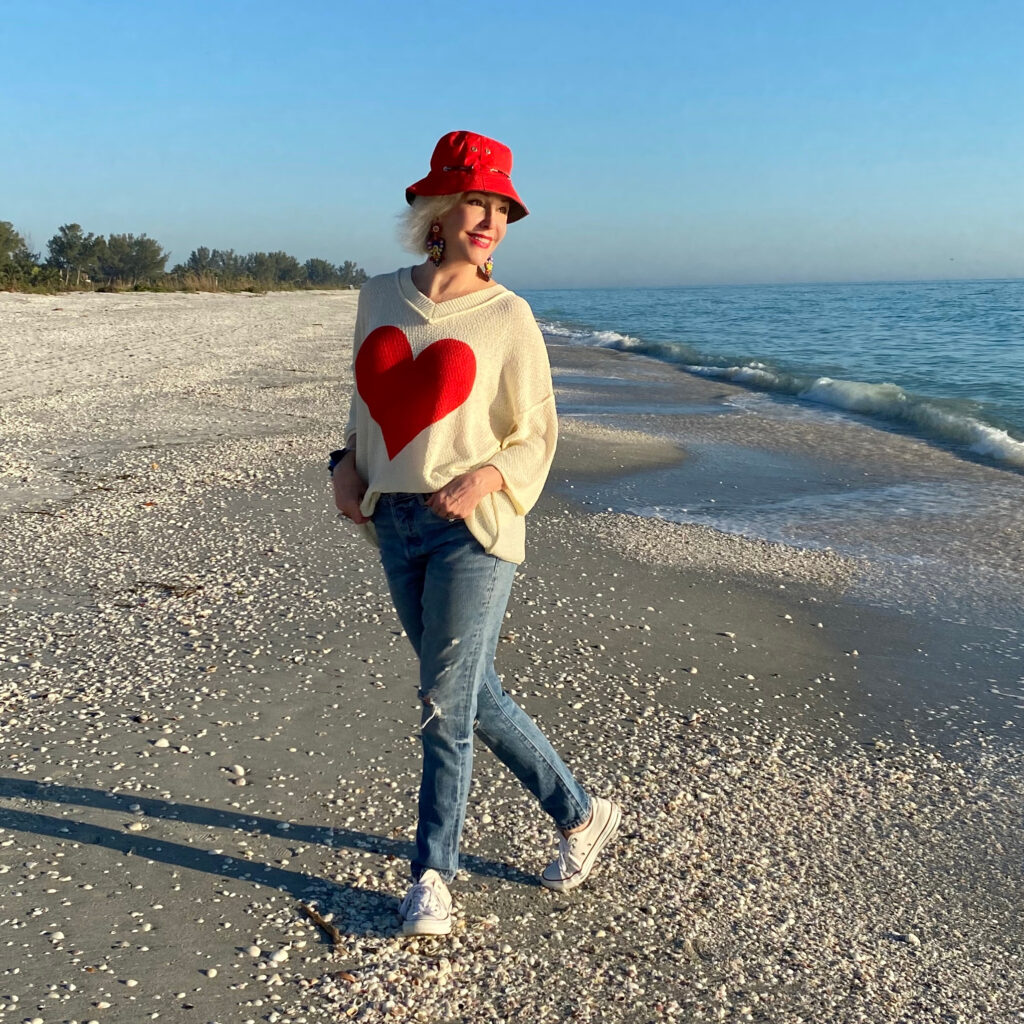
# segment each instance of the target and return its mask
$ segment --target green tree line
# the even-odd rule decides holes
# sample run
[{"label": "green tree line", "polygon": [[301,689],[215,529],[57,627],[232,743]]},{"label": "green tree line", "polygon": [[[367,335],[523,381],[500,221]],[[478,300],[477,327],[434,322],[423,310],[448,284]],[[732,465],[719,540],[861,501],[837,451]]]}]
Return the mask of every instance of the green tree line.
[{"label": "green tree line", "polygon": [[323,259],[310,259],[302,263],[283,251],[240,254],[234,251],[198,247],[185,262],[166,270],[169,255],[157,241],[144,234],[94,235],[75,223],[62,225],[47,243],[47,256],[31,252],[24,238],[9,221],[0,221],[0,289],[50,291],[85,288],[107,290],[137,289],[152,290],[256,290],[300,288],[359,288],[367,279],[366,273],[351,260],[337,266]]}]

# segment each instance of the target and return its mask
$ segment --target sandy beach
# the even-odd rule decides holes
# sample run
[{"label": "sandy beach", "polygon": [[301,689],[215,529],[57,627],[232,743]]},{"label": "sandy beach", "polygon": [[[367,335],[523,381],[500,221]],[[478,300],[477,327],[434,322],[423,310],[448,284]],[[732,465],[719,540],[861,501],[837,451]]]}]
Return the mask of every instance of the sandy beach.
[{"label": "sandy beach", "polygon": [[[621,838],[586,887],[565,896],[539,888],[537,875],[557,847],[553,830],[490,754],[479,751],[455,896],[459,918],[451,940],[407,940],[396,934],[412,839],[419,757],[413,663],[372,548],[332,512],[324,464],[345,423],[356,293],[152,294],[0,295],[0,664],[0,1023],[310,1022],[315,1021],[697,1020],[1003,1024],[1024,1021],[1020,917],[1024,901],[1024,690],[1016,632],[868,602],[877,567],[845,556],[623,514],[601,500],[622,480],[694,480],[686,416],[740,390],[616,352],[550,346],[562,418],[560,448],[547,492],[530,518],[528,544],[498,656],[506,687],[536,716],[589,788],[623,803]],[[743,471],[756,487],[767,434],[753,423]],[[591,416],[612,391],[646,407],[643,415]]]}]

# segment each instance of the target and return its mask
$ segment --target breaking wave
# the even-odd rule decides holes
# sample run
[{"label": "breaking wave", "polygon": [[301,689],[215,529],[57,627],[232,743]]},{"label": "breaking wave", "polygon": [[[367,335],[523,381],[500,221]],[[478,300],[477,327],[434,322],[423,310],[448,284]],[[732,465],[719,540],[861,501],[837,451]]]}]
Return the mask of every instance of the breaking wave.
[{"label": "breaking wave", "polygon": [[637,353],[671,363],[695,375],[731,382],[896,424],[928,438],[959,446],[1008,466],[1024,470],[1024,443],[996,424],[986,422],[974,402],[915,394],[893,383],[874,383],[783,371],[763,362],[751,359],[730,365],[719,365],[686,343],[650,341],[612,331],[593,331],[540,321],[542,333],[571,343]]}]

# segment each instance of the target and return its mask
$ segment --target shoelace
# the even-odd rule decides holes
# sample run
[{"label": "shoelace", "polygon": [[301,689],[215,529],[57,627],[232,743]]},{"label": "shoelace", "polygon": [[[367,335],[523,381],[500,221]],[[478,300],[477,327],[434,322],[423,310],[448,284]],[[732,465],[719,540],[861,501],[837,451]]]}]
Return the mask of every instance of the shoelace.
[{"label": "shoelace", "polygon": [[559,865],[563,872],[570,869],[574,869],[578,866],[575,856],[575,851],[579,841],[579,833],[574,833],[568,837],[560,836],[559,847]]},{"label": "shoelace", "polygon": [[445,913],[444,907],[439,895],[432,887],[423,882],[412,887],[408,897],[409,905],[409,914],[413,916],[422,916],[428,913],[432,916],[443,917]]}]

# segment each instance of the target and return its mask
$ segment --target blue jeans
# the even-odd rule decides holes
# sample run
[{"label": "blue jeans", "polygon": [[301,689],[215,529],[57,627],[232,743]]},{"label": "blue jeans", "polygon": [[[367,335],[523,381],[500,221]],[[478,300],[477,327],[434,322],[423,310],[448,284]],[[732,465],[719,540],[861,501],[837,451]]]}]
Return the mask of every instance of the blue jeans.
[{"label": "blue jeans", "polygon": [[382,494],[373,517],[383,565],[397,612],[419,659],[423,764],[413,878],[432,868],[449,882],[455,875],[472,771],[474,731],[527,788],[560,828],[572,829],[588,821],[591,801],[531,718],[504,692],[494,667],[494,657],[516,566],[486,553],[461,520],[450,522],[439,517],[426,504],[426,494]]}]

